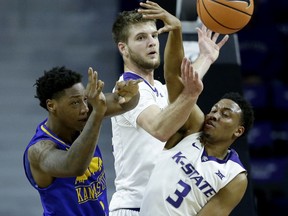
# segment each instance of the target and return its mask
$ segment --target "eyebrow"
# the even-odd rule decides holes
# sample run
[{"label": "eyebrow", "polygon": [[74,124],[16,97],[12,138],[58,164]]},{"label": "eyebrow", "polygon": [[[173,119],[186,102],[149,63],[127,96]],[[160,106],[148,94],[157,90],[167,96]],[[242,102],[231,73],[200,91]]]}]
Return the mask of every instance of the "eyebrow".
[{"label": "eyebrow", "polygon": [[80,94],[76,95],[69,96],[70,100],[71,99],[82,97],[82,95]]},{"label": "eyebrow", "polygon": [[139,36],[140,35],[155,34],[158,34],[158,32],[156,29],[155,31],[149,32],[140,32],[135,35],[135,37]]},{"label": "eyebrow", "polygon": [[[221,107],[223,108],[220,107],[222,109],[227,110],[233,112],[235,111],[231,108],[227,107]],[[214,107],[219,108],[219,106],[218,104],[215,104]]]}]

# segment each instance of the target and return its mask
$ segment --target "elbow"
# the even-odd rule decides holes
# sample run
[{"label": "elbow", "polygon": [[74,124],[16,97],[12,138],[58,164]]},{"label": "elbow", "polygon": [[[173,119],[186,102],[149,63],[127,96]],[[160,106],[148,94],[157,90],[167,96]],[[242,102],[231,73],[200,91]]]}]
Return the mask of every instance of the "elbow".
[{"label": "elbow", "polygon": [[84,175],[84,174],[86,171],[88,167],[77,167],[77,168],[73,170],[73,176],[80,176]]},{"label": "elbow", "polygon": [[71,148],[67,151],[72,154],[67,154],[66,157],[63,161],[63,168],[67,173],[67,175],[72,176],[82,176],[87,170],[88,169],[91,162],[92,158],[93,155],[89,155],[89,153],[83,153],[83,151],[80,155],[78,151],[76,151],[73,153],[68,151],[71,151]]},{"label": "elbow", "polygon": [[88,168],[89,165],[86,165],[82,163],[74,164],[73,163],[69,165],[70,175],[73,176],[80,176],[84,175],[84,174]]}]

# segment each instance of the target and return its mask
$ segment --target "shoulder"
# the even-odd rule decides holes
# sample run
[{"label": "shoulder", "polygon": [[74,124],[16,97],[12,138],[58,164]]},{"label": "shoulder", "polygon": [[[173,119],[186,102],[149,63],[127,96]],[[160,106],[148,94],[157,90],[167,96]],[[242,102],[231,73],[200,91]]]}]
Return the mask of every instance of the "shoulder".
[{"label": "shoulder", "polygon": [[247,172],[244,171],[235,176],[223,189],[229,194],[238,194],[242,196],[245,192],[248,184]]},{"label": "shoulder", "polygon": [[229,159],[230,160],[238,164],[242,167],[244,168],[242,169],[245,169],[244,165],[242,163],[238,154],[235,150],[231,148],[230,150],[230,154]]},{"label": "shoulder", "polygon": [[248,182],[247,173],[248,172],[244,171],[240,173],[232,180],[232,181],[237,184],[241,184],[245,186]]},{"label": "shoulder", "polygon": [[41,157],[46,154],[52,150],[57,149],[56,145],[53,141],[49,140],[41,140],[32,145],[30,147],[28,150],[28,156],[30,163],[36,162],[37,164],[40,159],[41,161]]}]

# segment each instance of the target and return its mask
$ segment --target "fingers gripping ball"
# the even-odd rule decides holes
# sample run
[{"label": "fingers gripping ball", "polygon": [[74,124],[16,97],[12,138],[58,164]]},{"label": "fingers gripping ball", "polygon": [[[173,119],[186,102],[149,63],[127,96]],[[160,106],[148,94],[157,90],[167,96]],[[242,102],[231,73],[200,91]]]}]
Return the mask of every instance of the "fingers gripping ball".
[{"label": "fingers gripping ball", "polygon": [[247,25],[251,18],[253,14],[254,8],[254,0],[197,0],[197,12],[199,17],[205,26],[211,30],[218,33],[223,34],[231,34],[236,32],[240,30]]}]

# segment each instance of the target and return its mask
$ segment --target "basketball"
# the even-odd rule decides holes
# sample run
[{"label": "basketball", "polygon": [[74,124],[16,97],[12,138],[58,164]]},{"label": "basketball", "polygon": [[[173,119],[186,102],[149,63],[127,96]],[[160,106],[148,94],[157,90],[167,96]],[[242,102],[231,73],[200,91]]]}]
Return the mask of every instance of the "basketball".
[{"label": "basketball", "polygon": [[209,29],[215,32],[222,34],[231,34],[236,32],[240,30],[246,26],[250,20],[253,14],[254,8],[254,0],[197,0],[197,12],[200,19],[205,26]]}]

